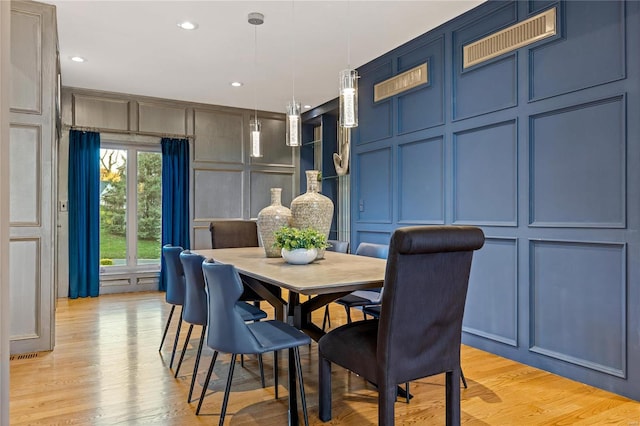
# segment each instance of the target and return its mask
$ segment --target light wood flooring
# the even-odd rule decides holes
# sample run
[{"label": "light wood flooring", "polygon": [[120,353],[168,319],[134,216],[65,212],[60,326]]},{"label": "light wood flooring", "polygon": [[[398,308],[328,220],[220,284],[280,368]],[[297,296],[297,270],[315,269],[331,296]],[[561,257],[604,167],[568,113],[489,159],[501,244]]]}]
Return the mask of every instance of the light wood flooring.
[{"label": "light wood flooring", "polygon": [[[213,374],[218,377],[206,397],[200,417],[195,415],[196,402],[186,402],[200,330],[196,327],[179,377],[175,379],[168,367],[173,333],[171,329],[162,351],[157,350],[169,309],[161,292],[119,295],[106,295],[91,299],[59,300],[57,309],[56,346],[53,352],[40,353],[34,358],[12,360],[10,367],[10,393],[11,425],[210,425],[218,422],[229,357],[220,357]],[[462,422],[466,425],[612,425],[640,426],[640,403],[468,347],[462,346],[462,365],[470,387],[461,391]],[[265,355],[266,389],[260,387],[257,363],[254,358],[245,358],[245,369],[237,365],[225,425],[285,425],[287,421],[286,352],[280,358],[280,399],[274,400],[272,356]],[[327,424],[364,426],[377,424],[377,394],[361,377],[334,366],[333,381],[333,420]],[[398,400],[395,407],[397,425],[444,425],[444,376],[440,375],[412,382],[411,392],[415,395],[410,404]],[[302,347],[301,353],[311,425],[320,425],[317,407],[317,347],[314,342],[310,348]],[[208,349],[203,355],[195,393],[199,394],[212,353]],[[337,326],[345,322],[344,312],[340,306],[332,306],[332,326]],[[314,321],[321,323],[321,312]]]}]

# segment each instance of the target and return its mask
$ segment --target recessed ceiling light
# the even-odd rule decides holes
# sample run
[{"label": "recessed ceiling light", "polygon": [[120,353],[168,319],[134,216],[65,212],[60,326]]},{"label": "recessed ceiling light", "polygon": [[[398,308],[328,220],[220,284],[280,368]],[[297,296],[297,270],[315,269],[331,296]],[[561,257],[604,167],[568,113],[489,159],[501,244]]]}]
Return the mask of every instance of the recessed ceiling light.
[{"label": "recessed ceiling light", "polygon": [[179,27],[185,30],[193,30],[197,28],[198,28],[198,24],[193,22],[188,21],[184,21],[177,24]]},{"label": "recessed ceiling light", "polygon": [[235,81],[231,83],[230,82],[231,86],[236,87],[240,87],[244,84],[243,83]]},{"label": "recessed ceiling light", "polygon": [[88,61],[84,58],[79,56],[73,56],[69,58],[72,60],[72,61],[80,63]]},{"label": "recessed ceiling light", "polygon": [[311,105],[304,105],[304,108],[307,109],[311,108]]}]

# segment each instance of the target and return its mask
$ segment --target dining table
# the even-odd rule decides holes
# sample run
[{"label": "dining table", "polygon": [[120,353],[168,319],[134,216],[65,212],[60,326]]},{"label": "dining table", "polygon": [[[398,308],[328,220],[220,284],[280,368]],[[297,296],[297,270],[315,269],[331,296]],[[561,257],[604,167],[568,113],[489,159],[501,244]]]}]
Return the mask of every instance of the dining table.
[{"label": "dining table", "polygon": [[[192,251],[220,263],[234,265],[241,276],[250,278],[242,281],[274,307],[276,319],[287,322],[304,332],[317,342],[325,332],[311,321],[312,312],[325,306],[333,301],[354,291],[370,288],[378,288],[383,286],[386,266],[386,259],[326,251],[323,257],[305,265],[297,265],[286,263],[283,258],[267,258],[263,247],[241,247],[243,248],[197,249]],[[289,361],[289,407],[297,407],[295,378],[292,372],[295,368],[293,357],[290,352]],[[288,291],[287,301],[268,289],[269,285],[279,287]],[[298,425],[298,410],[290,409],[289,425]],[[301,300],[301,295],[310,296],[305,300]]]}]

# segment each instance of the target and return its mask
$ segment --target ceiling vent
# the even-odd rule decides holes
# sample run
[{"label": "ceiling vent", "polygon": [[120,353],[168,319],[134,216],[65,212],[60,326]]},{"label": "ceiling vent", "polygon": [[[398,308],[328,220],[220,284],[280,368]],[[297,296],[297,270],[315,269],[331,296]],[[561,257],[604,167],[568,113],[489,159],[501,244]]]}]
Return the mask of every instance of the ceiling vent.
[{"label": "ceiling vent", "polygon": [[530,44],[542,39],[555,35],[557,27],[556,22],[556,8],[552,8],[540,14],[514,25],[493,34],[463,47],[463,67],[467,68],[480,63]]}]

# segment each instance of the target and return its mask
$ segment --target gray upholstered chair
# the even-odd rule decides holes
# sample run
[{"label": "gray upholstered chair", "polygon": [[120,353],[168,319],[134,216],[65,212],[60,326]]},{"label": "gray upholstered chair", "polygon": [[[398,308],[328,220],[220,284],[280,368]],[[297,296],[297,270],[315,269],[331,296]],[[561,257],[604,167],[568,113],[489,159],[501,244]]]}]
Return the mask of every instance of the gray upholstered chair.
[{"label": "gray upholstered chair", "polygon": [[172,305],[169,316],[167,320],[159,349],[161,351],[175,310],[176,306],[181,306],[181,311],[178,323],[170,363],[170,368],[172,368],[181,329],[182,322],[183,306],[185,295],[185,283],[184,272],[179,257],[184,248],[177,246],[166,245],[162,247],[162,254],[165,262],[166,284],[167,285],[165,296],[166,302]]},{"label": "gray upholstered chair", "polygon": [[[305,425],[309,425],[299,353],[299,346],[310,344],[311,340],[307,335],[293,327],[280,321],[274,320],[250,323],[245,323],[237,308],[237,303],[242,292],[242,284],[238,273],[234,266],[212,262],[206,262],[202,264],[207,290],[209,331],[207,337],[207,345],[215,351],[205,380],[203,389],[196,413],[199,414],[208,384],[219,352],[232,354],[221,412],[219,424],[223,425],[237,354],[258,354],[285,349],[291,349],[295,358],[295,365],[301,393]],[[298,408],[289,406],[290,411]]]},{"label": "gray upholstered chair", "polygon": [[462,322],[473,252],[484,245],[484,234],[479,228],[464,226],[418,226],[397,229],[392,235],[385,276],[382,304],[379,320],[361,321],[345,325],[329,332],[319,340],[319,416],[324,421],[331,420],[331,363],[335,363],[360,375],[378,386],[379,426],[394,425],[394,406],[398,384],[441,373],[446,373],[446,413],[447,425],[460,425],[460,353]]},{"label": "gray upholstered chair", "polygon": [[[175,373],[174,377],[178,376],[181,365],[183,361],[194,325],[198,325],[202,327],[201,334],[197,351],[190,388],[188,396],[188,401],[190,403],[198,370],[202,350],[206,333],[208,308],[202,265],[205,258],[198,254],[185,250],[180,255],[180,261],[183,267],[185,279],[185,296],[183,308],[183,320],[189,324],[187,335]],[[258,308],[244,302],[238,302],[237,307],[244,321],[257,321],[266,318],[267,314]],[[265,380],[261,355],[259,358],[259,364],[262,386],[265,387]]]}]

